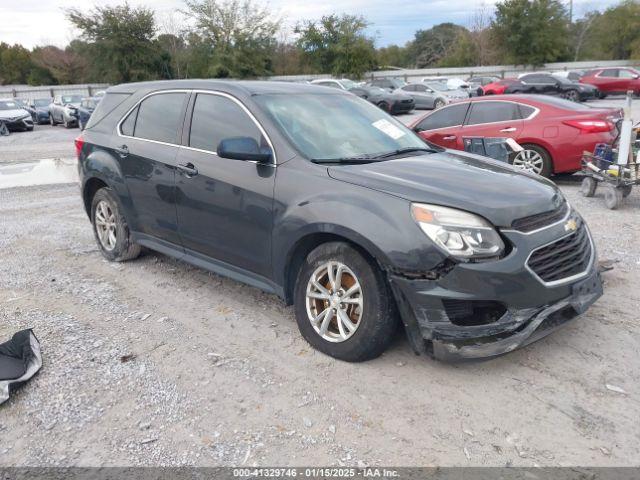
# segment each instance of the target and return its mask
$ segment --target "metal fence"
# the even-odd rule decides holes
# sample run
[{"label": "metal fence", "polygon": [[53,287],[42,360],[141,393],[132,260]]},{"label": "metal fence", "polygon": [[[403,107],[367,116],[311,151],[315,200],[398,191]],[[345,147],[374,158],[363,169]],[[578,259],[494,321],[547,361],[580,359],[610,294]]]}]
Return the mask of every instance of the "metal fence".
[{"label": "metal fence", "polygon": [[84,96],[92,96],[96,92],[107,88],[110,84],[76,84],[74,85],[40,86],[34,87],[22,85],[0,87],[0,98],[9,97],[18,98],[30,101],[39,98],[52,98],[57,95],[67,95],[76,94]]},{"label": "metal fence", "polygon": [[[482,76],[516,77],[520,74],[532,71],[549,71],[586,70],[604,67],[635,67],[640,65],[640,61],[616,60],[618,61],[595,61],[551,63],[535,68],[523,66],[508,65],[494,66],[484,66],[453,68],[409,69],[402,69],[368,72],[363,79],[370,80],[376,78],[401,78],[409,82],[416,82],[425,77],[438,76],[449,76],[467,78],[475,75]],[[321,75],[293,75],[268,77],[272,80],[293,81],[306,81],[324,78],[331,78],[331,75],[323,74]]]}]

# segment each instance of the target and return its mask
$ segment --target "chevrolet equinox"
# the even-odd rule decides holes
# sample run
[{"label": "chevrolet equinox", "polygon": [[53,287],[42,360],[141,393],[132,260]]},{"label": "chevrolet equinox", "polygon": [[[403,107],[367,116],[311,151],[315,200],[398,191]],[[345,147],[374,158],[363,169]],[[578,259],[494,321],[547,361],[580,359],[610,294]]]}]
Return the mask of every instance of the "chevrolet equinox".
[{"label": "chevrolet equinox", "polygon": [[492,160],[428,144],[385,112],[350,93],[315,86],[273,82],[187,80],[123,84],[109,89],[76,142],[82,198],[102,254],[111,261],[131,260],[145,247],[274,293],[293,306],[301,334],[313,347],[333,357],[349,361],[364,361],[382,354],[401,321],[413,350],[445,360],[496,356],[537,340],[585,311],[602,293],[594,245],[587,225],[550,181]]}]

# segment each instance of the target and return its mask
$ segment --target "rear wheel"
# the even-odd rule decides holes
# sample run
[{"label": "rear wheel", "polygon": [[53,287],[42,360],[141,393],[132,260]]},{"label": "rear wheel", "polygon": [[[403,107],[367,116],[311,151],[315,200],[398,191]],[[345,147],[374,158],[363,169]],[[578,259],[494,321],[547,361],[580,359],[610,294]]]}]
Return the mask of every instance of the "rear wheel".
[{"label": "rear wheel", "polygon": [[56,125],[56,123],[54,119],[53,114],[50,114],[49,118],[50,122],[51,127]]},{"label": "rear wheel", "polygon": [[434,109],[438,109],[444,106],[445,104],[444,100],[440,99],[437,99],[434,104]]},{"label": "rear wheel", "polygon": [[133,259],[140,255],[141,247],[133,242],[129,228],[121,210],[119,202],[114,192],[109,188],[104,187],[98,190],[92,199],[91,218],[96,240],[103,256],[109,260],[119,262]]},{"label": "rear wheel", "polygon": [[366,258],[347,243],[331,242],[319,246],[309,254],[298,275],[294,298],[296,319],[302,335],[314,348],[337,359],[353,362],[363,361],[374,358],[382,354],[391,341],[398,324],[394,300],[382,273],[375,263]]},{"label": "rear wheel", "polygon": [[537,145],[531,144],[523,144],[522,146],[524,150],[518,153],[514,158],[512,162],[513,166],[529,171],[548,178],[553,172],[553,167],[550,155],[545,149]]}]

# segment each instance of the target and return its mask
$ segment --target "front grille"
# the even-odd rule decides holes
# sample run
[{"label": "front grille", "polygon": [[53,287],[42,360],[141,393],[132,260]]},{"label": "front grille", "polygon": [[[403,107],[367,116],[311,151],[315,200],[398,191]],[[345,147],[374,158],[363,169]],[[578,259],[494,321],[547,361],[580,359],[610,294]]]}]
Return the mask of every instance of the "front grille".
[{"label": "front grille", "polygon": [[566,201],[561,206],[554,210],[545,212],[514,220],[511,225],[512,229],[525,233],[539,229],[557,222],[563,219],[566,215],[569,207]]},{"label": "front grille", "polygon": [[527,263],[530,269],[541,279],[545,282],[552,282],[564,279],[585,272],[588,268],[592,253],[591,243],[586,228],[580,220],[577,231],[552,243],[534,250],[530,256]]}]

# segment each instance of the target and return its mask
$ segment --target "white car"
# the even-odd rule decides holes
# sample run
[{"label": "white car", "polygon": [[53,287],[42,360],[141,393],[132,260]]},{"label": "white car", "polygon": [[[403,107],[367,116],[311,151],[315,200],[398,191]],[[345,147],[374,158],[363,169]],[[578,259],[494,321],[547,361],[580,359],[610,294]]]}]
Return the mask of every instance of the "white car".
[{"label": "white car", "polygon": [[453,77],[433,76],[431,77],[424,77],[422,80],[423,83],[434,83],[432,82],[445,83],[451,90],[462,89],[470,89],[470,84],[464,80],[459,78]]},{"label": "white car", "polygon": [[22,107],[20,103],[11,98],[0,99],[0,122],[10,131],[29,131],[33,130],[34,126],[33,120],[31,114],[27,110]]},{"label": "white car", "polygon": [[355,87],[359,86],[359,84],[349,79],[344,78],[342,79],[320,79],[314,80],[310,82],[311,84],[330,87],[348,91]]}]

